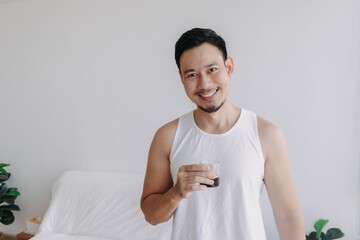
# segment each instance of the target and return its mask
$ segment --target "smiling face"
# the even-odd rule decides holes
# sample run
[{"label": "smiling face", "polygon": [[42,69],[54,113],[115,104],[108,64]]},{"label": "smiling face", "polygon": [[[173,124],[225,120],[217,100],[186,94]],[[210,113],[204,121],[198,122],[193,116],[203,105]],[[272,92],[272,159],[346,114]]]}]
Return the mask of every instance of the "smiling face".
[{"label": "smiling face", "polygon": [[229,92],[230,80],[233,70],[233,60],[229,57],[224,61],[223,57],[218,48],[208,43],[205,43],[197,47],[185,51],[180,58],[180,76],[186,93],[190,100],[198,106],[198,108],[210,113],[215,112],[220,109],[226,101]]}]

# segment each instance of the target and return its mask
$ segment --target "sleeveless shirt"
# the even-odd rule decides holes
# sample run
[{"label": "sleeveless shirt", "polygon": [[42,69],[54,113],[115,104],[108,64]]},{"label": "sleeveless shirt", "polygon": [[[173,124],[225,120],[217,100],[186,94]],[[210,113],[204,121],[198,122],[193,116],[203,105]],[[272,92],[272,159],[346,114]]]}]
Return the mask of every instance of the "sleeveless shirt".
[{"label": "sleeveless shirt", "polygon": [[262,240],[266,239],[260,204],[260,197],[264,183],[264,159],[259,139],[256,114],[248,110],[242,109],[240,116],[235,125],[228,131],[222,134],[210,134],[203,131],[196,125],[192,111],[180,117],[173,142],[170,155],[171,171],[173,182],[176,182],[179,167],[183,165],[198,163],[203,160],[215,159],[220,162],[220,186],[190,193],[188,197],[180,202],[173,216],[173,225],[172,240]]}]

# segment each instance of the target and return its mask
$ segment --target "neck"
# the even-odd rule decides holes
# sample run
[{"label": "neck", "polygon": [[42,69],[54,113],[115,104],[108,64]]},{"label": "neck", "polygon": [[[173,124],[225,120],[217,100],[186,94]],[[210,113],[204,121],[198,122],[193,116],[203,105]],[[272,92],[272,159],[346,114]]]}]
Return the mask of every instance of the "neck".
[{"label": "neck", "polygon": [[221,134],[226,132],[234,126],[238,119],[240,115],[240,109],[232,105],[230,101],[226,100],[223,105],[218,111],[210,113],[206,112],[199,108],[194,111],[194,117],[196,125],[201,129],[206,132],[213,134]]}]

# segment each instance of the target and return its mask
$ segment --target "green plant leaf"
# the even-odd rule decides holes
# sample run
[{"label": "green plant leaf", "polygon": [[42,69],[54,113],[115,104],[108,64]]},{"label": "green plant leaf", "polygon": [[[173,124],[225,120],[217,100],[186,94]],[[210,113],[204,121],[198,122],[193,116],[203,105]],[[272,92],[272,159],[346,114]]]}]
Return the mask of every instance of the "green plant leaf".
[{"label": "green plant leaf", "polygon": [[17,197],[18,196],[8,195],[2,195],[4,196],[0,196],[0,203],[5,202],[9,204],[13,204],[15,200]]},{"label": "green plant leaf", "polygon": [[0,163],[0,173],[7,173],[7,172],[4,168],[8,166],[10,166],[10,164],[4,163]]},{"label": "green plant leaf", "polygon": [[11,196],[20,196],[20,192],[17,191],[17,188],[9,188],[6,194],[6,195]]},{"label": "green plant leaf", "polygon": [[341,238],[345,235],[344,234],[339,228],[331,228],[329,229],[328,229],[324,237],[324,240],[329,240]]},{"label": "green plant leaf", "polygon": [[15,218],[13,213],[9,210],[5,209],[1,210],[0,211],[0,222],[5,225],[9,225],[9,224],[13,223]]},{"label": "green plant leaf", "polygon": [[307,236],[306,235],[306,240],[317,240],[316,236],[316,232],[314,231],[312,232]]},{"label": "green plant leaf", "polygon": [[17,205],[13,204],[8,204],[10,205],[0,205],[0,210],[3,209],[14,211],[20,211],[20,209]]},{"label": "green plant leaf", "polygon": [[317,238],[315,239],[321,239],[321,234],[324,227],[329,221],[330,220],[320,219],[316,221],[314,225],[314,228],[316,232],[316,236]]},{"label": "green plant leaf", "polygon": [[7,192],[8,190],[8,188],[6,184],[4,183],[2,183],[0,187],[0,196],[1,196]]},{"label": "green plant leaf", "polygon": [[8,173],[5,169],[6,167],[10,166],[10,164],[4,163],[0,163],[0,223],[5,224],[3,225],[8,225],[13,223],[15,219],[15,217],[12,211],[19,211],[20,209],[18,205],[14,204],[15,200],[20,194],[20,192],[16,189],[18,188],[8,188],[8,187],[5,182],[6,181],[10,178],[11,174],[12,173]]},{"label": "green plant leaf", "polygon": [[6,181],[10,178],[11,174],[9,173],[0,173],[0,183],[2,183]]}]

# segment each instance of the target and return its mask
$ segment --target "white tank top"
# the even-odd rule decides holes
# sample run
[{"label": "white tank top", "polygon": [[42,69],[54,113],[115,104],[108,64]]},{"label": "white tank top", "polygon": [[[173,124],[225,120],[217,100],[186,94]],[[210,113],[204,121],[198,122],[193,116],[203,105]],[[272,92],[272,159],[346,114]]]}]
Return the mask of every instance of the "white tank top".
[{"label": "white tank top", "polygon": [[198,163],[202,160],[215,159],[220,161],[220,186],[200,191],[192,192],[189,197],[181,201],[173,216],[173,225],[172,240],[266,240],[260,204],[260,196],[263,188],[264,168],[264,160],[258,134],[256,113],[242,109],[240,117],[234,126],[224,134],[209,134],[198,128],[194,121],[193,112],[183,115],[179,120],[170,155],[171,167],[171,175],[175,184],[180,165]]}]

